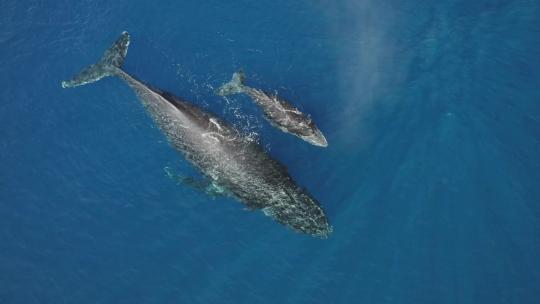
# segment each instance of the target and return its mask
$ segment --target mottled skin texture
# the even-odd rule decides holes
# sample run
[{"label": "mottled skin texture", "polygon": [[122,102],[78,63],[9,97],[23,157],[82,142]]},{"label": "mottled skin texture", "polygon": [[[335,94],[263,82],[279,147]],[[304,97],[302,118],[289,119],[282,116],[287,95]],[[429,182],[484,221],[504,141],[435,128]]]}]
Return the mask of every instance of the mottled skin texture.
[{"label": "mottled skin texture", "polygon": [[224,121],[214,115],[157,88],[152,88],[133,77],[121,69],[129,42],[129,34],[125,31],[111,48],[107,50],[99,62],[85,69],[70,80],[61,83],[64,88],[78,86],[96,81],[106,76],[117,76],[123,80],[131,87],[143,104],[150,115],[166,136],[173,147],[179,151],[214,184],[236,197],[250,209],[259,209],[279,222],[297,231],[320,237],[326,237],[332,230],[323,211],[317,202],[306,192],[295,184],[284,166],[269,156],[259,145]]},{"label": "mottled skin texture", "polygon": [[312,197],[297,186],[287,172],[286,168],[272,158],[257,144],[222,120],[207,112],[168,93],[148,87],[118,68],[116,74],[123,79],[135,92],[159,127],[165,134],[173,146],[178,150],[206,176],[215,183],[225,188],[238,198],[250,209],[261,209],[279,222],[296,230],[316,236],[326,236],[331,230],[323,211]]}]

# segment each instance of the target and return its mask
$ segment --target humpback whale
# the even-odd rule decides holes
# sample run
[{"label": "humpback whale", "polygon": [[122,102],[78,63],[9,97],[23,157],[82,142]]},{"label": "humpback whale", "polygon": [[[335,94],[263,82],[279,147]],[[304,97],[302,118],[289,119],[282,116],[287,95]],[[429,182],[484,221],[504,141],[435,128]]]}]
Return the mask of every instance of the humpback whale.
[{"label": "humpback whale", "polygon": [[245,85],[245,75],[242,70],[233,74],[231,81],[223,85],[218,89],[217,94],[223,96],[234,94],[243,93],[247,94],[263,111],[266,119],[270,124],[286,133],[292,134],[311,144],[322,147],[328,147],[327,141],[322,133],[317,127],[311,118],[289,103],[275,96],[270,95],[261,90],[249,87]]},{"label": "humpback whale", "polygon": [[94,82],[108,76],[116,76],[123,80],[134,92],[154,121],[165,135],[172,146],[177,150],[207,178],[215,185],[226,190],[251,210],[259,210],[276,221],[299,232],[322,238],[326,238],[332,231],[324,211],[313,197],[295,183],[283,165],[273,158],[257,143],[225,121],[211,113],[204,110],[167,92],[146,84],[127,73],[122,68],[131,38],[127,32],[123,32],[113,45],[107,50],[98,62],[84,69],[70,80],[61,82],[64,89]]}]

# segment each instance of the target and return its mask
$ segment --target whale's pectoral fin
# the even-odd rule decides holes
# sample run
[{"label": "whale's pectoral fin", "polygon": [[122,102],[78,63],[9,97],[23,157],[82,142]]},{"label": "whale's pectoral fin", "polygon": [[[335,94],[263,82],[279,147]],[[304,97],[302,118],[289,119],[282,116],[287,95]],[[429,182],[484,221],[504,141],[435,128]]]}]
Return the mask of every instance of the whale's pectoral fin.
[{"label": "whale's pectoral fin", "polygon": [[178,185],[183,185],[188,186],[198,191],[206,194],[214,198],[221,196],[228,196],[229,194],[225,189],[214,183],[205,179],[197,179],[192,177],[181,175],[176,173],[169,167],[165,167],[164,170],[169,178],[175,180]]},{"label": "whale's pectoral fin", "polygon": [[231,192],[230,192],[225,188],[219,185],[214,182],[212,182],[206,187],[206,191],[205,192],[209,195],[213,197],[228,196],[232,196]]},{"label": "whale's pectoral fin", "polygon": [[209,182],[201,179],[196,179],[192,177],[186,176],[176,173],[173,169],[169,167],[165,167],[164,170],[167,176],[173,180],[177,182],[177,184],[182,185],[187,185],[198,190],[204,190],[209,184]]},{"label": "whale's pectoral fin", "polygon": [[221,96],[225,96],[233,94],[242,93],[245,91],[245,76],[244,72],[241,70],[239,71],[234,73],[231,80],[228,82],[224,84],[218,89],[216,93]]},{"label": "whale's pectoral fin", "polygon": [[117,68],[121,67],[125,59],[130,41],[130,37],[128,33],[124,31],[114,44],[108,49],[106,51],[98,63],[89,66],[76,75],[70,80],[66,81],[62,81],[62,87],[65,88],[73,87],[95,82],[105,77],[114,75]]}]

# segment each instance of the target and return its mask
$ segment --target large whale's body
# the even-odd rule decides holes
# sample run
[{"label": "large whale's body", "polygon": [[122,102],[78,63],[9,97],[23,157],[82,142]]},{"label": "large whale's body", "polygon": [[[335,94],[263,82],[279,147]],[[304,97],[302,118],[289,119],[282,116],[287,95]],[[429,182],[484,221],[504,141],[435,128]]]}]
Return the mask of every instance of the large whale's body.
[{"label": "large whale's body", "polygon": [[132,88],[155,122],[165,134],[172,146],[184,154],[187,159],[215,184],[224,188],[251,209],[260,209],[267,215],[279,222],[297,231],[320,237],[326,237],[332,230],[322,209],[312,197],[295,184],[285,167],[272,158],[256,143],[224,121],[213,115],[164,91],[149,86],[136,79],[121,69],[129,43],[129,33],[123,32],[119,39],[105,53],[99,62],[85,69],[71,80],[62,82],[64,88],[71,87],[93,82],[107,76],[118,76]]}]

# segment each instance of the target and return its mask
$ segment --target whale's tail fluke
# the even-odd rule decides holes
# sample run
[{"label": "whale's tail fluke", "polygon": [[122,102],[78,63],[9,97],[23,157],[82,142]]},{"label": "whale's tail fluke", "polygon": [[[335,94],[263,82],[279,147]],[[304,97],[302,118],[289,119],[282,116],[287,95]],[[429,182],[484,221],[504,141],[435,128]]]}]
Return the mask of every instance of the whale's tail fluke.
[{"label": "whale's tail fluke", "polygon": [[95,82],[104,77],[115,75],[115,68],[120,68],[122,65],[125,59],[130,41],[130,37],[128,32],[124,31],[112,46],[108,49],[106,51],[100,60],[95,64],[89,66],[76,75],[70,80],[62,82],[62,87],[65,88],[73,87]]},{"label": "whale's tail fluke", "polygon": [[234,73],[231,80],[220,87],[217,92],[218,95],[223,96],[234,94],[243,93],[245,90],[245,84],[244,86],[245,78],[245,73],[241,70],[239,71]]}]

